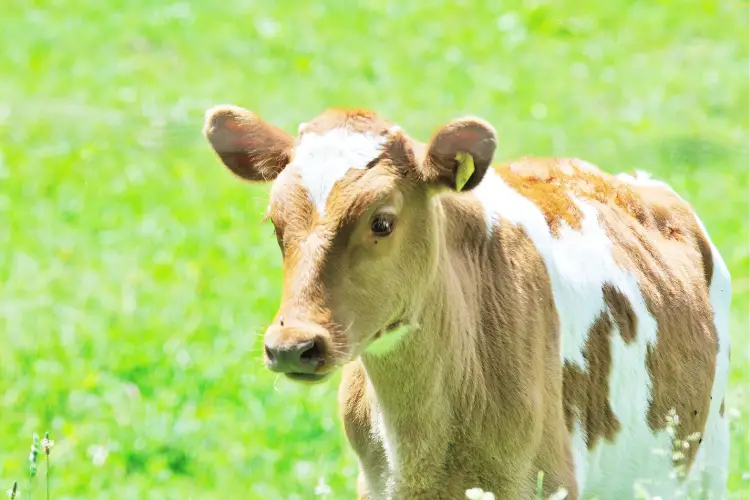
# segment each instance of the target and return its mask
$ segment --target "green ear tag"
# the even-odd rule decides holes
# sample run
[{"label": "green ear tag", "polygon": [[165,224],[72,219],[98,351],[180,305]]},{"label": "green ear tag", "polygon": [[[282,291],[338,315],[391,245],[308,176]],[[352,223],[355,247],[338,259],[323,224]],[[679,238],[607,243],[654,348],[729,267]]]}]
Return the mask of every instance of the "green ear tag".
[{"label": "green ear tag", "polygon": [[463,152],[458,152],[455,159],[460,162],[456,174],[456,190],[460,192],[472,175],[474,173],[475,169],[473,157],[469,153]]}]

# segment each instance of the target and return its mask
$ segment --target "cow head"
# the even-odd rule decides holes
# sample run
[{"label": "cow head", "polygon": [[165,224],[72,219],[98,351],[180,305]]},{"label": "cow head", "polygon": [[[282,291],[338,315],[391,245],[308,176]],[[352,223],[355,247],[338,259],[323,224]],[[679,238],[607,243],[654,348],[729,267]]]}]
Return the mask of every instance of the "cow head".
[{"label": "cow head", "polygon": [[271,370],[284,373],[292,380],[314,382],[322,380],[337,367],[361,354],[377,339],[391,335],[398,328],[409,323],[436,267],[441,213],[433,202],[435,194],[445,190],[470,190],[480,182],[492,159],[496,144],[496,135],[490,124],[475,118],[458,119],[443,126],[427,145],[416,142],[397,127],[367,111],[328,110],[313,121],[300,125],[296,138],[246,110],[232,106],[220,106],[207,111],[204,134],[225,166],[245,181],[273,181],[267,217],[273,225],[283,258],[284,278],[281,302],[274,320],[265,335],[265,363]]}]

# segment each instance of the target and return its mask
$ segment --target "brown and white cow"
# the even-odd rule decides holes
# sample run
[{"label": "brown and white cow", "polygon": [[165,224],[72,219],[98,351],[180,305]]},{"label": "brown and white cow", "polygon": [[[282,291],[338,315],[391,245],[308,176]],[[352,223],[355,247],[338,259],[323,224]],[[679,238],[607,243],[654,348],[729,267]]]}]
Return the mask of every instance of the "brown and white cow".
[{"label": "brown and white cow", "polygon": [[691,207],[666,185],[643,176],[612,176],[581,160],[526,158],[492,167],[497,135],[491,125],[477,118],[462,118],[441,127],[426,146],[371,112],[330,110],[300,127],[296,138],[239,107],[221,106],[208,110],[204,133],[229,170],[247,181],[273,181],[267,218],[273,222],[284,261],[283,294],[277,315],[265,336],[266,366],[297,381],[318,382],[344,365],[340,402],[345,431],[360,463],[360,499],[461,499],[466,489],[478,486],[502,499],[534,499],[538,471],[544,471],[546,495],[564,486],[570,498],[631,499],[637,489],[667,499],[702,490],[711,498],[722,499],[727,475],[728,428],[723,409],[729,362],[728,316],[731,291],[728,270]]}]

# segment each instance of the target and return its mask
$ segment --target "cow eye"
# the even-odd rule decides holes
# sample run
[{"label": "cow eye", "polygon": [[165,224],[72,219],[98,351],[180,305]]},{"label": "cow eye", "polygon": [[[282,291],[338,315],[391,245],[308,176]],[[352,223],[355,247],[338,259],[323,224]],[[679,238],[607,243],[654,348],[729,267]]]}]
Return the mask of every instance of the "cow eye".
[{"label": "cow eye", "polygon": [[371,229],[374,235],[382,237],[387,236],[392,232],[394,224],[394,217],[389,214],[380,214],[375,216],[372,220],[371,225]]}]

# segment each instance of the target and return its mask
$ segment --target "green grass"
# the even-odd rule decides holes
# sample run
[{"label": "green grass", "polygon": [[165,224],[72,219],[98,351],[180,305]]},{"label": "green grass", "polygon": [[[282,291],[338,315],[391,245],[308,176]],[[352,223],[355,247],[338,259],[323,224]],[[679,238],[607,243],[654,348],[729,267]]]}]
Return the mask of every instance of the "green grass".
[{"label": "green grass", "polygon": [[0,17],[0,479],[3,491],[29,475],[26,461],[33,432],[49,431],[54,440],[52,488],[56,499],[311,498],[321,475],[333,489],[332,498],[353,498],[357,464],[341,433],[336,404],[336,380],[310,389],[278,380],[262,368],[260,331],[272,317],[280,292],[280,258],[270,228],[260,226],[268,187],[243,185],[222,169],[200,134],[204,109],[223,101],[249,107],[290,132],[329,105],[372,107],[424,140],[442,122],[467,112],[485,117],[500,131],[499,159],[529,153],[579,156],[613,172],[641,168],[669,182],[696,207],[733,273],[734,289],[731,389],[727,402],[733,441],[730,499],[750,498],[750,376],[748,180],[748,6],[733,1],[639,1],[513,2],[341,2],[186,1],[172,4],[147,1],[5,0]]}]

